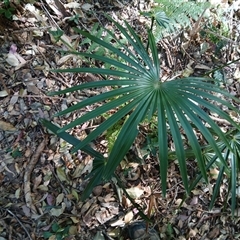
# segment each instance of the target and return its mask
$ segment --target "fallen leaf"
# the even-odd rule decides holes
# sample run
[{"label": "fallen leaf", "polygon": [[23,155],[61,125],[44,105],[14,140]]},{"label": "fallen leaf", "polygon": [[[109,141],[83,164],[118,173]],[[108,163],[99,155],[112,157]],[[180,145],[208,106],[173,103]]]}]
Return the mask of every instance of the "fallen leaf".
[{"label": "fallen leaf", "polygon": [[127,191],[127,192],[130,196],[131,197],[134,199],[136,199],[140,197],[144,192],[145,191],[138,187],[133,187],[125,190]]},{"label": "fallen leaf", "polygon": [[8,96],[8,92],[6,90],[2,90],[1,92],[0,90],[0,97],[4,97]]},{"label": "fallen leaf", "polygon": [[7,55],[6,61],[8,64],[15,67],[19,65],[20,64],[18,59],[14,54],[10,53]]},{"label": "fallen leaf", "polygon": [[57,170],[57,174],[58,178],[62,181],[68,181],[67,178],[67,177],[63,169],[64,168],[58,167]]},{"label": "fallen leaf", "polygon": [[0,120],[0,129],[4,131],[16,131],[17,129],[10,123]]},{"label": "fallen leaf", "polygon": [[85,11],[89,11],[93,6],[93,5],[86,3],[85,3],[80,7]]},{"label": "fallen leaf", "polygon": [[131,220],[132,222],[132,220],[134,216],[133,212],[131,211],[130,211],[125,215],[124,220],[125,224],[129,223]]},{"label": "fallen leaf", "polygon": [[66,207],[66,204],[63,202],[62,201],[61,207],[57,208],[52,208],[50,211],[51,215],[54,216],[59,217],[64,211]]},{"label": "fallen leaf", "polygon": [[63,202],[64,195],[65,194],[61,193],[57,196],[56,201],[56,205],[58,205]]}]

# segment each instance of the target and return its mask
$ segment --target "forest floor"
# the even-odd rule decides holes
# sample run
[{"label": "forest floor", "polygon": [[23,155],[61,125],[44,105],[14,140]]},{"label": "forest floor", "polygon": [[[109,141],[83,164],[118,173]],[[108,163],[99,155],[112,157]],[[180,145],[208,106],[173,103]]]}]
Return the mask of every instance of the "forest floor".
[{"label": "forest floor", "polygon": [[[74,74],[52,72],[51,69],[68,68],[84,65],[84,60],[71,54],[63,56],[60,50],[68,50],[67,45],[60,41],[56,42],[57,29],[62,29],[65,43],[77,50],[84,50],[87,44],[80,44],[85,40],[74,32],[73,26],[90,31],[96,23],[114,29],[104,16],[106,12],[116,20],[126,19],[145,38],[147,20],[139,12],[151,9],[152,4],[144,1],[107,1],[103,4],[99,1],[80,1],[63,4],[59,1],[36,1],[33,5],[25,3],[14,5],[16,11],[13,20],[8,20],[0,14],[0,240],[49,239],[100,239],[144,239],[133,235],[130,231],[138,231],[130,223],[142,220],[136,208],[125,196],[114,180],[95,187],[89,198],[83,203],[80,199],[85,183],[86,173],[92,169],[92,158],[84,153],[70,154],[71,146],[48,131],[39,122],[40,118],[50,119],[61,127],[85,113],[79,112],[62,117],[53,117],[54,114],[91,95],[98,94],[100,90],[73,95],[49,97],[47,93],[86,82],[98,80],[100,76],[89,74]],[[232,219],[228,201],[224,204],[227,197],[228,187],[226,183],[222,184],[219,197],[212,211],[208,210],[218,169],[213,169],[209,184],[201,182],[181,206],[185,193],[177,162],[173,160],[169,162],[168,181],[168,190],[165,199],[161,193],[158,160],[143,139],[139,138],[132,150],[117,170],[118,175],[129,194],[141,208],[144,214],[149,214],[152,221],[149,225],[150,233],[145,239],[240,239],[240,225],[237,208]],[[226,12],[224,21],[231,31],[228,36],[222,34],[220,30],[213,36],[225,47],[221,47],[199,34],[205,19],[200,17],[198,24],[193,21],[191,31],[186,29],[185,34],[179,34],[174,38],[164,38],[157,43],[161,53],[161,65],[163,77],[170,79],[177,76],[204,76],[205,73],[234,60],[239,58],[240,52],[239,46],[240,24],[239,9],[233,9],[234,0],[231,4],[219,0],[222,10]],[[228,91],[238,97],[240,96],[240,65],[238,61],[219,70]],[[81,139],[101,122],[100,118],[75,129],[70,133]],[[103,153],[107,151],[107,143],[104,136],[93,143],[93,147]],[[197,166],[194,160],[188,162],[189,177],[193,177]],[[218,18],[215,18],[216,29],[223,24]],[[226,123],[216,119],[224,128]],[[140,161],[139,152],[146,157]]]}]

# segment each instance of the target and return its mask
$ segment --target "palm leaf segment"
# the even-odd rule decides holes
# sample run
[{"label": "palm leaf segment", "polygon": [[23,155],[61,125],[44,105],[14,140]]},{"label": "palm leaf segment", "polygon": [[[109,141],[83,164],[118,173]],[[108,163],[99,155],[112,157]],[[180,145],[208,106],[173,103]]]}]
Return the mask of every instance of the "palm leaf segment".
[{"label": "palm leaf segment", "polygon": [[221,130],[203,109],[202,107],[206,108],[231,122],[234,126],[236,125],[228,115],[219,108],[211,104],[209,100],[219,101],[231,109],[234,109],[227,101],[221,100],[214,96],[214,93],[228,94],[216,87],[216,85],[209,82],[202,78],[188,78],[162,82],[160,76],[160,64],[154,37],[150,31],[148,35],[149,46],[151,54],[149,54],[140,39],[128,23],[125,22],[126,28],[111,19],[118,29],[127,40],[131,47],[126,47],[111,31],[105,30],[117,41],[118,47],[104,41],[86,32],[74,29],[79,33],[102,46],[106,48],[107,52],[112,52],[119,60],[115,60],[107,56],[100,56],[96,54],[80,53],[74,53],[87,57],[111,64],[111,69],[91,68],[80,68],[57,70],[63,72],[83,72],[103,74],[104,75],[118,77],[118,81],[109,79],[101,81],[86,83],[61,91],[50,94],[52,95],[61,94],[85,89],[109,86],[114,86],[113,90],[99,95],[94,96],[79,103],[57,114],[59,116],[98,102],[105,102],[102,106],[90,112],[79,118],[62,128],[59,132],[72,128],[98,116],[108,111],[119,107],[118,111],[106,120],[93,131],[81,142],[74,147],[73,152],[83,148],[105,131],[125,116],[129,115],[122,128],[103,168],[101,168],[103,178],[109,179],[131,146],[138,133],[138,124],[148,117],[150,120],[153,114],[157,114],[158,120],[158,137],[160,172],[162,184],[162,190],[165,195],[166,191],[166,185],[168,162],[168,125],[174,142],[180,170],[185,188],[188,192],[189,188],[185,158],[185,151],[180,130],[184,130],[198,162],[199,168],[204,179],[207,180],[205,165],[199,143],[193,129],[193,125],[200,131],[206,140],[212,147],[222,162],[223,166],[228,167],[225,159],[223,158],[214,138],[205,124],[207,122],[215,132],[218,137],[230,148],[227,140]]}]

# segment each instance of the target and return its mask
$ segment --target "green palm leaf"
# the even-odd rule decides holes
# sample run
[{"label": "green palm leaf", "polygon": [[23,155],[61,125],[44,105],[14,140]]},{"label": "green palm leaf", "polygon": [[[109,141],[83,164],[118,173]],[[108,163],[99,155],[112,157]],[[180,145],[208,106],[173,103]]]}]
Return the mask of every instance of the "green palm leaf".
[{"label": "green palm leaf", "polygon": [[[65,90],[50,94],[60,94],[99,87],[113,86],[112,90],[92,97],[81,102],[55,115],[60,116],[77,110],[93,104],[101,102],[102,105],[65,126],[56,132],[59,134],[67,130],[105,113],[112,109],[118,109],[115,113],[108,118],[95,129],[81,142],[76,143],[73,150],[84,149],[93,140],[120,120],[125,118],[125,122],[122,127],[107,160],[101,163],[95,170],[95,175],[98,180],[102,177],[106,179],[110,179],[116,168],[122,160],[130,148],[134,140],[137,136],[139,123],[147,118],[151,119],[154,114],[157,114],[158,120],[158,139],[160,171],[163,195],[166,193],[166,186],[168,162],[168,142],[167,125],[169,125],[171,135],[173,140],[181,174],[185,189],[189,192],[191,188],[187,174],[185,145],[182,140],[181,131],[185,132],[193,152],[197,160],[201,175],[207,182],[207,171],[218,157],[226,170],[230,170],[227,161],[222,155],[222,150],[215,141],[217,140],[222,141],[231,151],[233,150],[226,137],[219,127],[209,116],[203,109],[204,108],[216,113],[221,117],[229,121],[234,127],[238,127],[230,117],[222,110],[211,102],[217,101],[223,105],[234,111],[239,111],[226,100],[220,99],[215,95],[221,94],[228,98],[232,96],[211,82],[215,80],[200,78],[186,78],[162,82],[160,76],[160,65],[158,53],[153,35],[149,30],[148,36],[149,50],[147,50],[142,41],[129,24],[125,22],[125,27],[111,19],[111,20],[128,42],[129,46],[124,45],[111,31],[105,29],[113,38],[118,43],[118,47],[86,32],[76,29],[76,32],[88,38],[106,49],[106,53],[111,52],[111,55],[100,56],[96,54],[80,53],[76,54],[91,58],[111,65],[111,69],[97,68],[85,68],[63,69],[55,70],[61,72],[72,72],[102,74],[107,76],[107,80],[103,80],[89,83],[81,84]],[[210,165],[206,164],[205,160],[202,155],[202,149],[195,135],[194,128],[201,132],[207,143],[211,145],[217,156]],[[214,134],[207,128],[206,123],[209,124]],[[113,76],[118,78],[118,80],[110,80]],[[91,182],[92,186],[98,181],[92,180]],[[116,56],[115,60],[111,56]]]}]

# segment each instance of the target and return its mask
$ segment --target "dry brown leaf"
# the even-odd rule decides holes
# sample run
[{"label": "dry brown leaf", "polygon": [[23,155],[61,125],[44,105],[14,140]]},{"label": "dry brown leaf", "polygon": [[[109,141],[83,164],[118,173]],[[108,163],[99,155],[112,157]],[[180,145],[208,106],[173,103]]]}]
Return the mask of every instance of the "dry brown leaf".
[{"label": "dry brown leaf", "polygon": [[124,219],[124,223],[126,224],[132,221],[132,220],[134,216],[133,212],[131,211],[130,211],[125,215]]},{"label": "dry brown leaf", "polygon": [[59,180],[63,181],[67,181],[68,183],[68,180],[65,172],[63,168],[59,167],[58,167],[56,171],[57,171],[57,175],[59,179]]},{"label": "dry brown leaf", "polygon": [[88,11],[92,8],[94,7],[94,6],[88,3],[85,3],[81,6],[82,10],[87,11]]},{"label": "dry brown leaf", "polygon": [[59,217],[65,210],[66,206],[67,205],[63,202],[62,201],[61,208],[52,208],[50,211],[51,215],[54,216]]},{"label": "dry brown leaf", "polygon": [[64,195],[65,194],[61,193],[57,196],[56,201],[56,205],[58,205],[63,202],[64,196]]},{"label": "dry brown leaf", "polygon": [[0,129],[4,131],[16,131],[17,129],[10,123],[6,122],[2,120],[0,120]]},{"label": "dry brown leaf", "polygon": [[20,64],[18,59],[14,54],[10,53],[7,55],[6,61],[8,64],[15,67],[19,65]]},{"label": "dry brown leaf", "polygon": [[0,97],[4,97],[8,96],[8,92],[6,90],[2,90],[1,92],[0,90]]},{"label": "dry brown leaf", "polygon": [[128,189],[126,189],[127,193],[129,194],[131,198],[136,199],[140,197],[144,192],[144,190],[137,186],[138,187],[132,187]]}]

